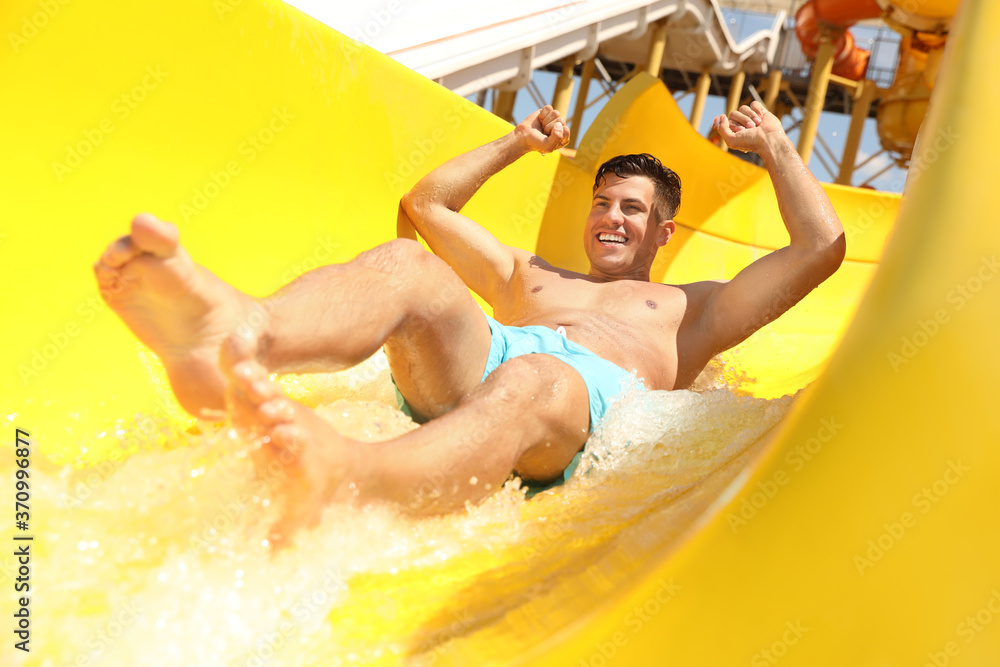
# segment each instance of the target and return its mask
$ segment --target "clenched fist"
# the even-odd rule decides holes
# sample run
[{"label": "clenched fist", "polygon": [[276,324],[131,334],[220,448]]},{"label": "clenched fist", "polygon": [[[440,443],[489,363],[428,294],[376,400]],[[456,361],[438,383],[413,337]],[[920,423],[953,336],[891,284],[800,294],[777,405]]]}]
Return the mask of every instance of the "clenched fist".
[{"label": "clenched fist", "polygon": [[570,133],[567,125],[561,114],[550,105],[546,106],[530,115],[515,128],[514,133],[525,148],[531,151],[536,151],[544,153],[551,152],[567,145],[570,138]]},{"label": "clenched fist", "polygon": [[760,102],[755,101],[748,105],[744,105],[727,116],[723,115],[717,116],[713,121],[713,127],[717,128],[719,133],[730,148],[743,151],[752,151],[760,154],[765,148],[766,141],[770,138],[784,135],[784,131],[780,120],[768,111]]}]

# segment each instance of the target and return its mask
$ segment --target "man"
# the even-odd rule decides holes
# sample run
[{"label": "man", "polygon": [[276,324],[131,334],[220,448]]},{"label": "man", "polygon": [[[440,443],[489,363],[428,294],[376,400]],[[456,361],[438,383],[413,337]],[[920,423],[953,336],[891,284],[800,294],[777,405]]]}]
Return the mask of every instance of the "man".
[{"label": "man", "polygon": [[[672,218],[680,200],[680,180],[651,156],[623,156],[603,166],[597,175],[591,209],[582,233],[591,268],[586,276],[554,267],[532,253],[505,245],[459,211],[487,179],[529,151],[555,151],[569,139],[566,123],[550,106],[537,111],[504,137],[453,159],[428,174],[402,200],[403,210],[435,254],[408,240],[396,240],[366,251],[347,264],[322,267],[304,275],[266,299],[254,300],[195,264],[178,243],[177,228],[147,215],[136,216],[130,234],[109,246],[94,271],[118,316],[163,360],[178,400],[192,415],[211,416],[228,409],[236,423],[250,426],[266,440],[257,456],[279,457],[293,477],[285,490],[285,517],[272,536],[281,541],[300,525],[314,523],[325,503],[388,500],[420,513],[449,512],[493,494],[513,470],[528,480],[559,480],[617,394],[633,381],[653,391],[687,388],[712,357],[731,347],[792,306],[840,267],[845,251],[843,229],[825,193],[801,161],[776,118],[755,102],[713,122],[730,147],[758,152],[770,174],[791,243],[753,263],[731,280],[667,286],[648,282],[656,252],[676,230]],[[339,435],[313,411],[287,398],[267,373],[340,370],[360,362],[383,346],[398,390],[422,427],[388,442],[361,445]],[[466,285],[492,305],[496,320],[485,316],[468,293]]]}]

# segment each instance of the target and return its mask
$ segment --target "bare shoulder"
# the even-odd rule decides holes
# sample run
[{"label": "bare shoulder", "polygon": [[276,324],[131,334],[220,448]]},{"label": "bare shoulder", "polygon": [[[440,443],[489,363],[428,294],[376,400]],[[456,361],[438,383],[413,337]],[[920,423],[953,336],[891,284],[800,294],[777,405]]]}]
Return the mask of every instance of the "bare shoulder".
[{"label": "bare shoulder", "polygon": [[684,314],[682,323],[678,328],[679,338],[686,339],[687,343],[700,348],[705,355],[712,356],[720,351],[714,348],[718,347],[705,330],[705,320],[704,316],[707,306],[712,298],[728,281],[721,281],[708,280],[671,286],[684,296]]},{"label": "bare shoulder", "polygon": [[516,272],[527,267],[532,260],[538,261],[547,264],[549,264],[533,253],[523,249],[515,247],[512,247],[515,262],[514,271]]},{"label": "bare shoulder", "polygon": [[685,295],[688,305],[688,309],[691,314],[700,314],[711,297],[720,288],[725,285],[729,281],[719,281],[707,280],[690,283],[670,286],[680,291]]}]

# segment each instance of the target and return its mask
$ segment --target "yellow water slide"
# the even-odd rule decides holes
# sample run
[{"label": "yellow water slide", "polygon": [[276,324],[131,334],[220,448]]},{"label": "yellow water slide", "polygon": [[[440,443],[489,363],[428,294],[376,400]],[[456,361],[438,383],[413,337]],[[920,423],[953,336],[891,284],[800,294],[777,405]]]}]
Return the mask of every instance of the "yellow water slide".
[{"label": "yellow water slide", "polygon": [[[679,664],[983,665],[1000,663],[1000,485],[1000,427],[994,390],[1000,367],[994,343],[1000,325],[999,234],[986,173],[1000,146],[992,121],[1000,90],[984,86],[1000,67],[1000,51],[992,33],[1000,22],[997,3],[965,1],[959,13],[903,197],[828,185],[848,235],[848,258],[839,273],[788,314],[727,356],[726,368],[743,393],[770,398],[809,386],[770,435],[684,492],[683,501],[593,532],[618,536],[583,564],[560,560],[544,600],[510,608],[487,568],[448,603],[474,606],[495,623],[436,632],[436,664],[650,665]],[[32,434],[34,467],[95,464],[122,451],[112,433],[152,439],[168,425],[192,426],[157,382],[155,364],[102,302],[90,274],[92,261],[144,209],[177,223],[188,251],[220,276],[252,294],[264,294],[317,265],[341,261],[396,235],[398,199],[428,168],[510,130],[504,121],[277,1],[231,0],[127,3],[92,0],[10,0],[0,10],[0,146],[0,264],[4,282],[3,411],[8,423],[3,456],[12,459],[15,427]],[[692,132],[659,81],[640,75],[611,101],[582,140],[577,157],[529,155],[485,185],[465,211],[504,240],[570,269],[585,268],[580,232],[596,164],[615,153],[649,150],[676,168],[685,183],[678,233],[658,258],[653,278],[670,282],[726,278],[786,240],[766,173],[716,149]],[[38,589],[58,586],[59,563],[36,575]],[[45,633],[45,604],[35,607],[35,636]],[[90,590],[80,608],[100,611],[100,593]],[[547,511],[542,498],[524,505],[524,514]],[[41,558],[59,546],[36,535]],[[502,570],[515,573],[533,566],[508,559]],[[399,585],[389,575],[356,586]],[[462,567],[433,576],[458,581]],[[12,479],[3,479],[2,494],[13,498]]]}]

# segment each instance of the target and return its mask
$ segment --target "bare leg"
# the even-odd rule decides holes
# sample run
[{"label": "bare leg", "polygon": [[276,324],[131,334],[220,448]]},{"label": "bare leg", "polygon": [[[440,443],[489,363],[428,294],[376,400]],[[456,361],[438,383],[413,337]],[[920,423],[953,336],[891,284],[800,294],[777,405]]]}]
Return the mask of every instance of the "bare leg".
[{"label": "bare leg", "polygon": [[484,316],[457,275],[448,266],[411,240],[395,240],[366,252],[347,264],[322,267],[300,277],[267,299],[252,299],[196,264],[178,243],[177,227],[146,214],[135,217],[130,234],[110,245],[94,268],[102,294],[125,323],[164,362],[174,391],[184,408],[197,416],[215,416],[225,408],[226,377],[218,366],[219,347],[229,334],[244,336],[264,366],[274,372],[337,370],[359,363],[385,344],[398,385],[419,413],[429,417],[448,411],[479,382],[484,370],[490,343],[490,332]]},{"label": "bare leg", "polygon": [[261,302],[272,315],[255,356],[268,370],[278,373],[339,370],[360,363],[384,346],[397,385],[416,412],[428,418],[436,417],[451,409],[482,380],[492,336],[484,315],[470,295],[466,286],[447,264],[414,241],[399,238],[365,252],[346,264],[325,266],[309,272]]},{"label": "bare leg", "polygon": [[[561,473],[586,441],[589,421],[588,393],[580,375],[565,363],[543,354],[518,357],[503,364],[452,411],[401,437],[382,443],[361,443],[344,438],[308,408],[287,398],[256,361],[238,359],[238,352],[223,362],[231,376],[231,409],[235,421],[270,439],[259,455],[280,461],[290,473],[286,487],[281,490],[287,517],[277,524],[271,538],[280,545],[297,529],[315,524],[323,507],[330,502],[354,502],[391,501],[416,514],[446,513],[464,508],[467,502],[479,502],[499,489],[513,469],[530,479],[552,479]],[[271,460],[257,461],[266,466]]]}]

